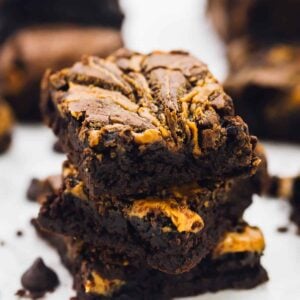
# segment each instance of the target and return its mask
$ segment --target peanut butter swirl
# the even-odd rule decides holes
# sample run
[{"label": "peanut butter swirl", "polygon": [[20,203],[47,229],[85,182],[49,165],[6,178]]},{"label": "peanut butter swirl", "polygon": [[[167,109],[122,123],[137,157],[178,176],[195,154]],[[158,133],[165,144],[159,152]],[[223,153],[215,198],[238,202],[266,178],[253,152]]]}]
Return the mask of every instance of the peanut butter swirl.
[{"label": "peanut butter swirl", "polygon": [[197,157],[210,148],[219,147],[225,143],[226,132],[222,125],[222,119],[224,115],[233,116],[233,107],[231,98],[224,93],[223,89],[204,64],[188,53],[179,51],[165,52],[158,51],[145,55],[122,49],[106,59],[94,57],[86,57],[72,67],[50,75],[45,84],[50,84],[51,96],[54,100],[62,117],[70,116],[85,125],[79,137],[91,147],[108,146],[107,136],[110,136],[109,144],[112,144],[111,137],[129,142],[133,141],[138,146],[149,144],[160,143],[169,148],[180,151],[186,144],[193,155]]},{"label": "peanut butter swirl", "polygon": [[[139,200],[134,202],[134,203],[128,212],[128,216],[133,217],[144,218],[148,214],[152,212],[164,215],[170,219],[179,232],[189,232],[196,233],[202,230],[204,226],[204,222],[200,215],[194,212],[186,206],[178,204],[175,200],[165,200],[163,201],[154,199],[150,200]],[[168,231],[166,227],[164,230]]]}]

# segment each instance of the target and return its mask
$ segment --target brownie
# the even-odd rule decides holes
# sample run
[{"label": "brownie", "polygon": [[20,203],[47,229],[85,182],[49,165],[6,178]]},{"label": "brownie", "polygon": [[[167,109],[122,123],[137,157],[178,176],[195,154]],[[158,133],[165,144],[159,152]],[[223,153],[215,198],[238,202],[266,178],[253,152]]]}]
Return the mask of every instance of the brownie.
[{"label": "brownie", "polygon": [[[1,43],[15,32],[26,27],[37,25],[64,23],[69,24],[76,24],[84,26],[102,26],[120,29],[123,19],[123,14],[120,8],[118,0],[90,0],[83,2],[79,0],[2,0],[0,2],[0,43]],[[80,46],[84,45],[81,42]]]},{"label": "brownie", "polygon": [[32,179],[26,193],[27,199],[31,201],[40,203],[41,204],[46,201],[48,195],[52,195],[58,192],[61,187],[62,183],[62,179],[61,175],[53,175],[41,180],[36,178]]},{"label": "brownie", "polygon": [[300,2],[297,0],[288,0],[284,1],[280,0],[208,0],[208,14],[212,21],[214,26],[221,38],[227,42],[244,36],[249,36],[253,41],[262,40],[299,41],[300,26],[299,21]]},{"label": "brownie", "polygon": [[273,197],[280,198],[288,201],[291,205],[291,213],[290,218],[298,227],[300,230],[300,176],[298,175],[293,177],[283,177],[273,176],[272,179],[269,191],[269,195]]},{"label": "brownie", "polygon": [[9,147],[11,143],[12,137],[12,133],[14,122],[14,117],[11,109],[7,103],[3,100],[0,97],[0,154],[4,153]]},{"label": "brownie", "polygon": [[[39,120],[40,116],[39,104],[40,92],[40,82],[44,72],[48,67],[57,70],[72,64],[84,54],[106,56],[123,45],[120,31],[117,29],[92,26],[88,27],[84,26],[65,24],[46,24],[44,25],[37,25],[20,29],[10,36],[0,48],[0,89],[2,94],[11,104],[15,111],[18,118],[23,121]],[[80,46],[77,45],[80,40]]]},{"label": "brownie", "polygon": [[224,235],[215,248],[202,262],[189,272],[178,275],[169,275],[146,267],[137,268],[129,264],[126,258],[115,255],[109,263],[101,259],[101,252],[82,242],[44,231],[37,227],[39,234],[57,249],[64,263],[72,273],[74,280],[74,285],[79,300],[121,299],[171,299],[175,297],[193,296],[199,294],[227,289],[250,289],[268,280],[267,273],[259,262],[264,249],[264,237],[258,228],[244,224],[239,224]]},{"label": "brownie", "polygon": [[299,84],[300,72],[300,46],[295,44],[272,44],[261,47],[257,50],[253,51],[250,41],[244,40],[233,42],[229,47],[229,59],[231,63],[232,70],[224,85],[225,90],[233,96],[236,112],[242,116],[248,124],[251,132],[261,138],[271,140],[276,140],[292,142],[300,142],[300,134],[297,129],[300,125],[300,88]]},{"label": "brownie", "polygon": [[195,178],[202,180],[210,179],[215,181],[254,173],[259,163],[259,159],[254,153],[256,138],[250,135],[247,126],[241,118],[235,115],[231,99],[202,62],[185,52],[176,51],[168,52],[155,52],[145,55],[122,49],[106,59],[91,56],[87,56],[70,68],[54,73],[46,73],[42,86],[42,101],[41,105],[45,120],[59,138],[63,148],[72,163],[78,166],[82,178],[89,191],[89,198],[112,196],[150,195],[161,189],[180,183],[192,182]]},{"label": "brownie", "polygon": [[108,246],[116,252],[125,253],[134,260],[137,258],[152,267],[168,273],[178,273],[186,271],[195,266],[214,246],[220,237],[231,226],[233,222],[241,217],[244,211],[251,203],[253,193],[261,194],[267,189],[266,178],[266,161],[262,146],[259,144],[257,154],[263,162],[255,176],[245,179],[238,179],[215,183],[195,181],[191,183],[162,190],[148,197],[142,198],[127,197],[121,198],[101,198],[97,201],[90,200],[85,186],[79,176],[77,169],[68,162],[64,162],[62,188],[53,187],[52,191],[60,191],[48,197],[48,201],[43,201],[38,220],[42,227],[48,230],[85,240],[100,247]]}]

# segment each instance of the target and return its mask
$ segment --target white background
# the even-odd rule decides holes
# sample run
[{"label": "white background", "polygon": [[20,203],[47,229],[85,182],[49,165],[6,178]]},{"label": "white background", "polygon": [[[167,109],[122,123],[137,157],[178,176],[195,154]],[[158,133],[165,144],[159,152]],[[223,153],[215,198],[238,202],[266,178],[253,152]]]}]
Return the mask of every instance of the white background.
[{"label": "white background", "polygon": [[[4,241],[5,245],[0,248],[0,300],[18,299],[13,295],[20,286],[20,276],[33,261],[36,257],[41,256],[47,264],[56,270],[61,281],[61,285],[53,294],[49,294],[45,299],[67,299],[75,294],[71,288],[71,279],[67,271],[63,268],[55,251],[50,248],[42,241],[37,238],[33,229],[29,223],[31,218],[36,216],[38,209],[37,205],[26,201],[25,194],[28,185],[32,177],[42,177],[60,172],[61,163],[64,159],[63,155],[56,154],[51,150],[54,139],[50,130],[41,126],[18,126],[15,132],[13,146],[9,153],[0,157],[0,242]],[[127,46],[133,49],[146,52],[155,49],[187,49],[206,62],[217,77],[221,80],[225,78],[227,69],[222,44],[218,41],[204,15],[204,0],[123,0],[122,2],[127,18],[123,30]],[[193,298],[201,300],[226,300],[230,299],[257,300],[300,300],[300,237],[296,235],[296,228],[288,222],[289,208],[285,202],[269,199],[263,199],[256,197],[253,206],[246,212],[246,218],[251,224],[260,226],[264,232],[267,245],[263,262],[269,273],[271,279],[268,283],[249,291],[225,291],[213,295],[209,294]],[[291,175],[300,171],[300,147],[280,144],[266,144],[271,172],[278,174]],[[279,226],[289,226],[289,232],[283,234],[276,231]],[[16,237],[16,230],[21,230],[25,233],[23,237]]]}]

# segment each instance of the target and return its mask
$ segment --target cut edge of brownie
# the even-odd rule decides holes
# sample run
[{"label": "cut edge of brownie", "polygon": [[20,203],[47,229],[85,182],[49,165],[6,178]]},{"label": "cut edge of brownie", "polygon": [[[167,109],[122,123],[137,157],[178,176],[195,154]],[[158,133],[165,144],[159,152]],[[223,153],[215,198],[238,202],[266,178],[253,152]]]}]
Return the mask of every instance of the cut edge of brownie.
[{"label": "cut edge of brownie", "polygon": [[[200,264],[190,272],[178,275],[169,275],[153,270],[141,268],[137,270],[131,266],[122,258],[114,255],[113,263],[102,262],[97,260],[97,250],[91,252],[90,246],[86,246],[87,252],[84,251],[85,246],[81,243],[43,230],[34,222],[38,234],[57,249],[63,262],[74,276],[74,285],[77,292],[83,299],[95,300],[102,299],[126,299],[135,296],[144,299],[153,299],[153,293],[160,299],[169,299],[176,297],[192,296],[208,292],[215,292],[225,289],[250,289],[269,280],[267,273],[260,263],[260,258],[265,247],[263,236],[258,228],[249,226],[242,223],[226,234],[212,253]],[[238,236],[243,236],[242,241]]]}]

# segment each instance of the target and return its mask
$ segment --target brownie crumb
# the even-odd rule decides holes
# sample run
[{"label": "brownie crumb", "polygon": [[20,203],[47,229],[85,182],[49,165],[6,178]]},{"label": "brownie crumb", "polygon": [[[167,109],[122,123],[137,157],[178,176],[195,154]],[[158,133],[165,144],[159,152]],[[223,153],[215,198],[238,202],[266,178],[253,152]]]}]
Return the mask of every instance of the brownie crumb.
[{"label": "brownie crumb", "polygon": [[18,237],[22,237],[24,235],[23,231],[20,230],[16,231],[17,238]]},{"label": "brownie crumb", "polygon": [[278,227],[277,230],[279,233],[286,233],[288,231],[288,227],[284,226],[280,227]]},{"label": "brownie crumb", "polygon": [[0,241],[0,246],[5,246],[5,241]]},{"label": "brownie crumb", "polygon": [[57,140],[53,145],[53,151],[60,154],[64,154],[64,152],[61,144],[59,140]]},{"label": "brownie crumb", "polygon": [[38,298],[44,296],[46,292],[50,292],[54,291],[59,284],[59,280],[57,274],[53,270],[46,266],[44,262],[41,258],[37,258],[29,269],[23,274],[21,278],[21,282],[23,287],[30,295],[33,299]]},{"label": "brownie crumb", "polygon": [[24,289],[20,289],[14,294],[17,296],[22,297],[26,296],[26,291]]},{"label": "brownie crumb", "polygon": [[31,201],[37,201],[38,196],[43,192],[44,187],[43,183],[39,180],[35,178],[34,177],[31,181],[26,194],[27,195],[27,199]]}]

